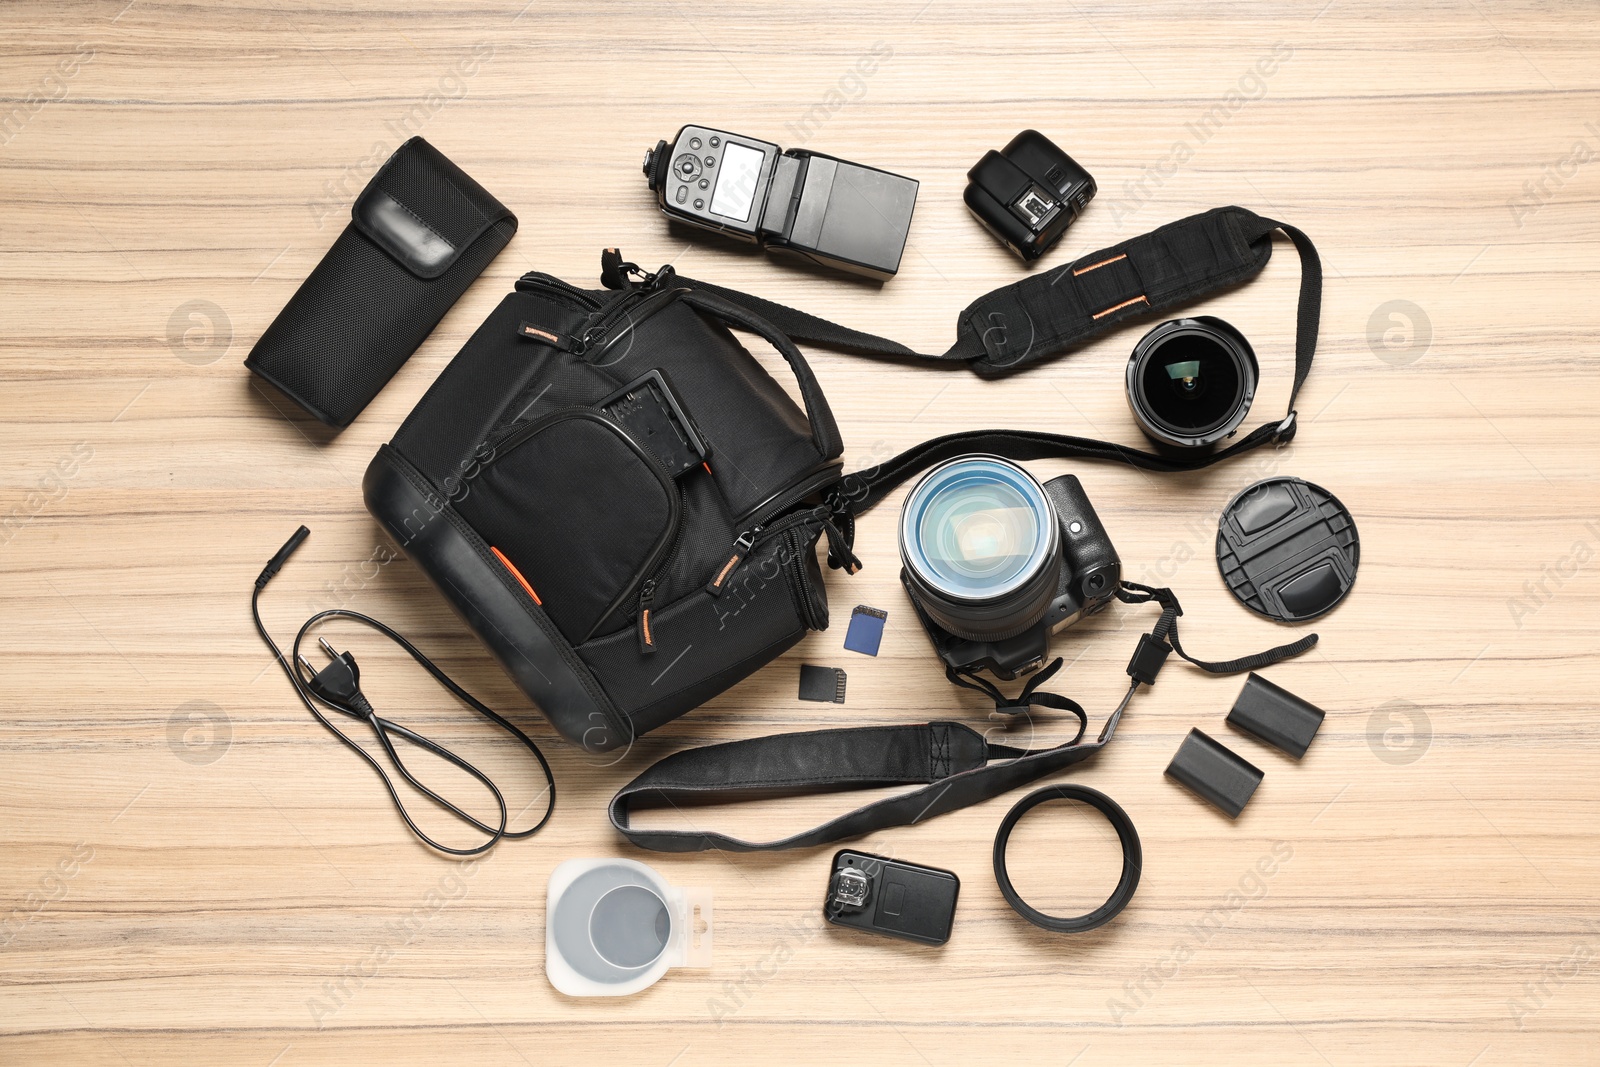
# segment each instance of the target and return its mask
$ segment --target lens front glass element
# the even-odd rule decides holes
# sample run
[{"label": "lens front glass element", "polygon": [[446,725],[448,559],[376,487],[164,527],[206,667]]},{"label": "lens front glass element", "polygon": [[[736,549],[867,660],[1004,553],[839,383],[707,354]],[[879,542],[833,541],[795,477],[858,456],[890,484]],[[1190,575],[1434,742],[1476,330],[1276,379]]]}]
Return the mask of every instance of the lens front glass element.
[{"label": "lens front glass element", "polygon": [[1163,341],[1145,364],[1141,383],[1151,414],[1168,428],[1184,435],[1202,435],[1225,424],[1243,401],[1239,363],[1223,345],[1210,337],[1193,333],[1179,333]]},{"label": "lens front glass element", "polygon": [[902,517],[902,538],[906,560],[922,579],[944,595],[981,601],[1005,594],[1025,583],[1043,565],[1051,549],[1051,511],[1039,484],[1025,472],[1004,461],[984,457],[958,460],[933,472],[915,489]]}]

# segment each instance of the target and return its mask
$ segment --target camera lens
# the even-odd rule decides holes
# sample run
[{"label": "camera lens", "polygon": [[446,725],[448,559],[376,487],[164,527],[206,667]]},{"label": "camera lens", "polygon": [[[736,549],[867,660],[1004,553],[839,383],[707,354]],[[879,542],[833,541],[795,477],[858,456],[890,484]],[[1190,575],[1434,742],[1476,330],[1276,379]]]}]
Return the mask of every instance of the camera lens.
[{"label": "camera lens", "polygon": [[1159,446],[1184,450],[1208,448],[1234,432],[1248,413],[1259,373],[1252,348],[1240,332],[1224,321],[1211,316],[1171,320],[1154,327],[1136,346],[1127,368],[1127,389],[1130,406],[1145,435]]},{"label": "camera lens", "polygon": [[900,536],[902,560],[919,605],[941,627],[967,640],[998,641],[1023,633],[1042,618],[1056,590],[1060,568],[1060,536],[1054,511],[1040,484],[1022,468],[994,456],[968,456],[949,461],[928,473],[911,492],[901,514]]}]

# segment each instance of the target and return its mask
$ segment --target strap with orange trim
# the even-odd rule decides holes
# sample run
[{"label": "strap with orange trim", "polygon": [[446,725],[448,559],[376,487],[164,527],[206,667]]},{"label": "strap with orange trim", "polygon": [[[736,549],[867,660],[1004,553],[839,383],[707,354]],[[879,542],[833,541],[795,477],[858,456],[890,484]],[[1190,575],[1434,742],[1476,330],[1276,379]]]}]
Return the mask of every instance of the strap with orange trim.
[{"label": "strap with orange trim", "polygon": [[[893,340],[848,327],[748,294],[677,275],[676,284],[717,295],[766,319],[794,341],[873,356],[965,363],[981,377],[998,377],[1073,350],[1133,318],[1177,309],[1255,277],[1270,261],[1274,230],[1283,229],[1301,257],[1302,277],[1296,352],[1296,388],[1304,378],[1315,346],[1322,280],[1317,252],[1303,232],[1238,206],[1226,206],[1185,218],[1085,255],[1057,268],[1036,273],[978,297],[959,314],[956,341],[945,353],[923,353]],[[602,281],[613,289],[630,284],[619,252],[611,248],[602,258]]]}]

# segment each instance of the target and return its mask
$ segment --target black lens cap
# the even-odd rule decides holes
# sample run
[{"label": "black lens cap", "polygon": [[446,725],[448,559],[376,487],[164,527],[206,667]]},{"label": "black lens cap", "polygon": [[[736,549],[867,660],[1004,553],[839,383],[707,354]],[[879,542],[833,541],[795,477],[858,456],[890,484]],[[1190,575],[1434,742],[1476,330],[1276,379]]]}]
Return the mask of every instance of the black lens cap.
[{"label": "black lens cap", "polygon": [[1359,558],[1359,540],[1351,513],[1329,491],[1299,478],[1279,477],[1256,482],[1235,496],[1224,509],[1219,524],[1216,555],[1222,578],[1235,597],[1246,607],[1277,622],[1302,622],[1327,613],[1346,596],[1355,579]]}]

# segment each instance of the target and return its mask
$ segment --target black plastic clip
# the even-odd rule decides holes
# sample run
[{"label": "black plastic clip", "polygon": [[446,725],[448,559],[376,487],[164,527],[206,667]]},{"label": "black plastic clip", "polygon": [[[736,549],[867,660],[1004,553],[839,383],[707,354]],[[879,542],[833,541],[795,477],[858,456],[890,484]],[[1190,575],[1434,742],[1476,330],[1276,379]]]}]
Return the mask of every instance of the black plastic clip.
[{"label": "black plastic clip", "polygon": [[1172,650],[1171,646],[1165,641],[1157,638],[1148,632],[1141,635],[1135,651],[1127,667],[1127,674],[1138,683],[1152,685]]},{"label": "black plastic clip", "polygon": [[617,290],[640,287],[653,288],[671,278],[676,273],[669,263],[654,273],[646,271],[635,263],[623,260],[619,248],[607,248],[602,251],[600,279],[606,289]]}]

